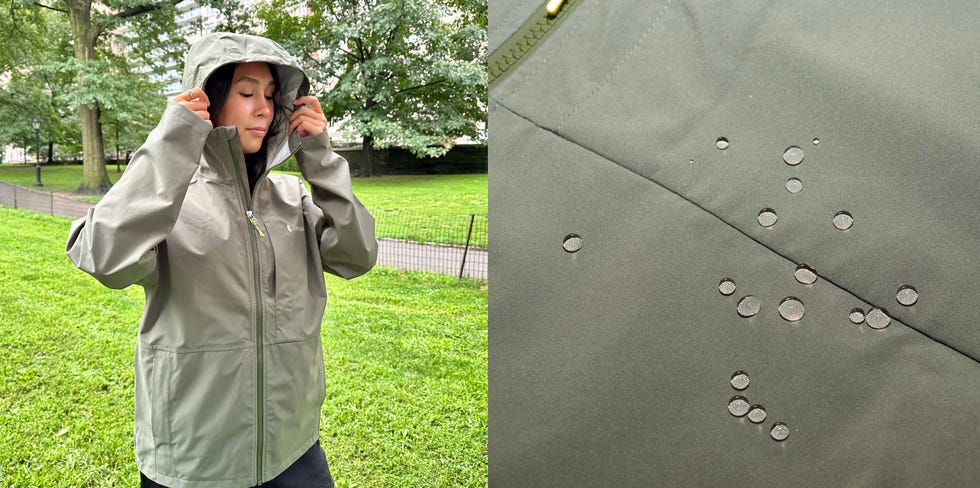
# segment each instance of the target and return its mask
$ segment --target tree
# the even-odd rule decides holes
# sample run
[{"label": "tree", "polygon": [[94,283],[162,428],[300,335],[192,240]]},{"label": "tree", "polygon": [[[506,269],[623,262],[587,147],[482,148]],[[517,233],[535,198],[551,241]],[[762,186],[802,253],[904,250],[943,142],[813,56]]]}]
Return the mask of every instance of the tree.
[{"label": "tree", "polygon": [[0,145],[7,142],[22,146],[34,154],[34,135],[30,119],[37,118],[41,123],[41,140],[51,142],[72,139],[73,133],[72,122],[78,120],[66,107],[64,97],[60,96],[71,85],[50,68],[53,52],[68,45],[67,26],[54,21],[49,13],[38,9],[21,9],[12,3],[0,17],[0,71],[6,75],[0,80]]},{"label": "tree", "polygon": [[366,159],[361,172],[368,177],[375,172],[373,150],[399,144],[419,156],[437,156],[445,153],[453,140],[461,136],[480,137],[478,129],[486,118],[485,102],[487,94],[486,56],[486,0],[312,0],[305,2],[307,11],[294,14],[297,3],[289,0],[270,0],[259,7],[257,16],[265,22],[265,35],[278,41],[304,64],[314,81],[313,92],[322,101],[328,120],[342,121],[344,132],[361,137]]},{"label": "tree", "polygon": [[[38,0],[30,4],[21,3],[21,8],[44,9],[66,15],[70,26],[71,55],[61,57],[44,68],[74,80],[73,88],[66,94],[67,99],[77,110],[83,149],[83,179],[78,191],[85,193],[104,193],[110,185],[105,166],[104,141],[100,116],[104,110],[116,110],[117,120],[146,118],[135,115],[162,111],[162,104],[157,97],[158,87],[148,80],[148,74],[137,72],[131,68],[128,56],[146,61],[165,62],[167,57],[148,56],[150,52],[176,53],[180,50],[174,46],[183,44],[183,40],[166,34],[175,30],[174,17],[174,6],[178,1],[152,2],[141,0],[106,0],[94,3],[90,0],[61,0],[48,3]],[[121,34],[123,24],[129,24],[130,37]]]}]

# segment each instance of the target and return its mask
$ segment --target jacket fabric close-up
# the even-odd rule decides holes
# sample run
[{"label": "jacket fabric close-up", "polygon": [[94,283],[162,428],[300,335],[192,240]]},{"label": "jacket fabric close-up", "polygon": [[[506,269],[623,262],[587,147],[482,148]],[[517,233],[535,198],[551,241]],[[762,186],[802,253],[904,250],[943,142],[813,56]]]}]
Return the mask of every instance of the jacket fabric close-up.
[{"label": "jacket fabric close-up", "polygon": [[809,486],[856,487],[980,486],[980,164],[980,35],[980,8],[975,1],[921,2],[698,1],[490,0],[489,97],[490,166],[489,487]]},{"label": "jacket fabric close-up", "polygon": [[[135,361],[135,445],[139,470],[153,480],[174,488],[231,488],[252,486],[273,479],[317,442],[325,385],[320,325],[327,299],[323,271],[349,279],[367,272],[375,263],[377,252],[373,218],[352,192],[348,163],[331,149],[327,132],[310,137],[288,136],[284,119],[278,139],[270,142],[265,170],[251,192],[236,127],[210,127],[209,123],[182,105],[170,102],[160,122],[134,156],[120,180],[86,216],[72,223],[66,251],[74,264],[112,289],[138,284],[145,288],[146,302],[139,328]],[[280,86],[278,105],[292,109],[294,99],[307,93],[310,81],[293,58],[277,44],[258,37],[218,33],[196,43],[187,56],[182,89],[202,87],[214,70],[227,63],[266,62],[276,72]],[[293,154],[312,190],[308,192],[298,177],[268,172]]]}]

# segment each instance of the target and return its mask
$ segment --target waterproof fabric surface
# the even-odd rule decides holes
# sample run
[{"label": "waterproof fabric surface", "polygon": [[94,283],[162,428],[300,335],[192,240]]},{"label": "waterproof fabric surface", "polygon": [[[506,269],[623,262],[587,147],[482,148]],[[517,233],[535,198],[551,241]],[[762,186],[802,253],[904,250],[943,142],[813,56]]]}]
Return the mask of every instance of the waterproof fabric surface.
[{"label": "waterproof fabric surface", "polygon": [[[980,6],[974,2],[828,4],[821,2],[688,2],[672,1],[581,1],[528,56],[490,87],[491,294],[490,299],[490,486],[977,486],[980,482],[980,255],[980,99],[978,95]],[[490,0],[492,46],[520,27],[510,12],[530,10],[524,2]],[[768,413],[761,424],[728,413],[729,401],[738,394]],[[848,319],[852,309],[882,308],[892,319],[883,330]],[[806,307],[801,320],[783,319],[778,305],[793,297]],[[758,313],[745,319],[736,311],[739,301],[750,294],[762,303]],[[800,263],[816,270],[816,282],[804,285],[793,276]],[[895,297],[903,286],[913,286],[920,298],[909,307]],[[740,392],[728,383],[735,371],[746,371],[752,382]],[[776,421],[788,426],[789,438],[776,442],[769,433]],[[571,234],[581,237],[581,250],[567,253],[562,243]],[[852,227],[840,231],[833,221],[843,211],[853,217]],[[719,283],[729,277],[737,287],[731,295],[720,294]],[[775,225],[759,225],[762,210],[773,210]],[[801,181],[802,191],[787,190],[791,177]]]}]

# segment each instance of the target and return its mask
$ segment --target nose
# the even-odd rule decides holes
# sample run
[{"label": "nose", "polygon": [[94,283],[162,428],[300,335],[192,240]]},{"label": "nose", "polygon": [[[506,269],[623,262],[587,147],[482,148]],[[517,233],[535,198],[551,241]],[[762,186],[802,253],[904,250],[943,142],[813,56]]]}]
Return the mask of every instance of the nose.
[{"label": "nose", "polygon": [[265,117],[269,116],[272,112],[273,108],[273,102],[264,98],[266,97],[259,97],[255,109],[255,115],[261,117]]}]

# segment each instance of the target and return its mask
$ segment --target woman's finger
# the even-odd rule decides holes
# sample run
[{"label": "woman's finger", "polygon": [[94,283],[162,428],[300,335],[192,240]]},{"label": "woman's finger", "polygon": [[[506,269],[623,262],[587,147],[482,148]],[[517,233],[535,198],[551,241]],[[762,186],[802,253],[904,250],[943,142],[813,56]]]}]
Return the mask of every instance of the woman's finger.
[{"label": "woman's finger", "polygon": [[304,96],[300,97],[294,101],[294,106],[299,105],[306,105],[316,113],[323,114],[322,109],[319,101],[316,97],[312,96]]},{"label": "woman's finger", "polygon": [[187,92],[188,101],[199,101],[203,103],[207,106],[209,105],[209,100],[206,94],[203,89],[199,87],[196,87],[191,90]]},{"label": "woman's finger", "polygon": [[322,113],[318,113],[314,112],[310,109],[303,107],[295,110],[290,116],[290,120],[296,119],[304,117],[309,118],[313,120],[319,120],[326,121],[325,117]]},{"label": "woman's finger", "polygon": [[321,113],[314,112],[313,110],[305,107],[300,107],[293,112],[290,116],[290,123],[301,118],[308,118],[311,120],[318,121],[326,125],[327,122],[325,116]]},{"label": "woman's finger", "polygon": [[173,98],[172,101],[178,103],[199,101],[205,104],[206,106],[209,105],[209,100],[206,94],[202,88],[198,87],[182,92]]},{"label": "woman's finger", "polygon": [[209,104],[209,100],[206,94],[202,88],[198,87],[181,93],[175,96],[172,100],[175,103],[181,104],[199,116],[209,124],[213,129],[213,124],[210,120],[210,115],[208,111]]},{"label": "woman's finger", "polygon": [[207,111],[208,106],[205,102],[199,101],[184,101],[180,102],[176,102],[183,105],[189,109],[195,112],[202,111]]},{"label": "woman's finger", "polygon": [[295,108],[290,117],[308,116],[325,120],[327,120],[322,112],[317,112],[313,109],[305,105]]},{"label": "woman's finger", "polygon": [[319,134],[325,131],[328,125],[326,119],[321,116],[316,116],[302,115],[298,116],[294,115],[290,120],[288,131],[290,133],[297,129],[299,129],[302,136],[304,136]]}]

